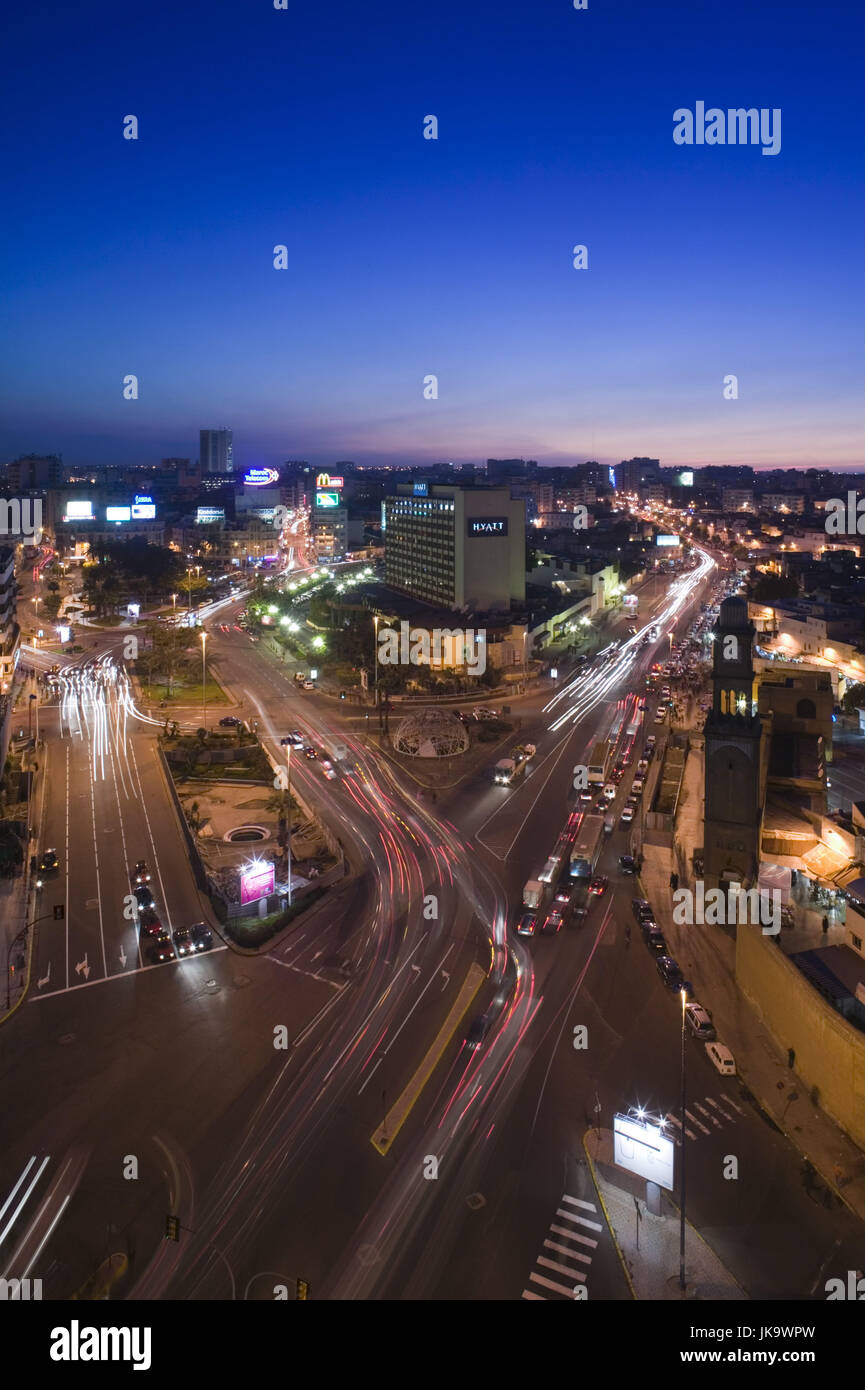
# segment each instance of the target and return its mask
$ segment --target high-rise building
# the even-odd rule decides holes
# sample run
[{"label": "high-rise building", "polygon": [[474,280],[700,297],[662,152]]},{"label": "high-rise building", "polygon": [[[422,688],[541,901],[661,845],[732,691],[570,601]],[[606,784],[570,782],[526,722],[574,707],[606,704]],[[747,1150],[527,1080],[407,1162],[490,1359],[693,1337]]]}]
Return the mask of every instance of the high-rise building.
[{"label": "high-rise building", "polygon": [[396,589],[441,607],[482,611],[506,611],[525,600],[525,502],[511,497],[509,487],[489,488],[418,482],[397,485],[397,495],[386,499],[383,505],[386,584]]},{"label": "high-rise building", "polygon": [[202,474],[225,474],[233,472],[233,437],[231,429],[224,428],[215,430],[200,430],[200,465]]},{"label": "high-rise building", "polygon": [[16,493],[41,491],[60,486],[63,480],[63,470],[62,459],[60,455],[38,456],[33,454],[20,457],[5,467],[6,479],[11,490]]},{"label": "high-rise building", "polygon": [[615,469],[616,489],[621,492],[639,494],[643,485],[649,483],[661,483],[659,460],[643,457],[636,457],[629,460],[623,460]]},{"label": "high-rise building", "polygon": [[[14,547],[3,544],[0,548],[0,691],[4,694],[9,692],[20,649],[20,632],[16,617],[16,587],[14,567]],[[4,758],[6,750],[4,746],[1,751]],[[5,719],[5,709],[0,712]]]}]

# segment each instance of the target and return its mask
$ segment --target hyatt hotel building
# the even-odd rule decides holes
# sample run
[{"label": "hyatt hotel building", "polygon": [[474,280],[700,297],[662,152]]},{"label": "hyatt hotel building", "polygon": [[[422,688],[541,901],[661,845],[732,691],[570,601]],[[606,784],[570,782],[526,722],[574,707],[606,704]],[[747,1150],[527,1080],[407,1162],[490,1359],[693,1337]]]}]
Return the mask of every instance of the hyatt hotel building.
[{"label": "hyatt hotel building", "polygon": [[397,494],[382,502],[385,552],[385,583],[391,588],[439,607],[485,612],[510,611],[512,605],[522,605],[525,598],[525,501],[511,499],[509,487],[462,487],[454,485],[418,482],[397,485]]}]

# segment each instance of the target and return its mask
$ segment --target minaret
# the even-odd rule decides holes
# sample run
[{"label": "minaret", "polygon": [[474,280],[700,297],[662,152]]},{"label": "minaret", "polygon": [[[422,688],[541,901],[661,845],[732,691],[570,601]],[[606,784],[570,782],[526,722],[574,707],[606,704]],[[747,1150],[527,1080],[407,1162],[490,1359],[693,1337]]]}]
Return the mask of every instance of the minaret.
[{"label": "minaret", "polygon": [[704,812],[704,871],[707,884],[714,886],[735,880],[748,887],[757,881],[763,810],[761,794],[761,752],[762,722],[758,714],[752,655],[755,629],[748,616],[747,602],[732,596],[721,604],[718,620],[713,631],[713,706],[704,726],[705,807]]}]

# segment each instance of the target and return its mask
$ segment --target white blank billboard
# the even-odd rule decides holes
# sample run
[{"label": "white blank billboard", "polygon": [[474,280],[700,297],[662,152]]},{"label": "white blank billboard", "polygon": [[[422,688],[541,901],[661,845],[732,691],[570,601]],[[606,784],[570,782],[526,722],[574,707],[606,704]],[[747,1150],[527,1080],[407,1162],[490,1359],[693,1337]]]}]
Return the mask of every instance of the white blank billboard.
[{"label": "white blank billboard", "polygon": [[614,1118],[614,1163],[671,1191],[674,1189],[674,1165],[675,1145],[673,1140],[663,1133],[658,1123],[618,1114]]}]

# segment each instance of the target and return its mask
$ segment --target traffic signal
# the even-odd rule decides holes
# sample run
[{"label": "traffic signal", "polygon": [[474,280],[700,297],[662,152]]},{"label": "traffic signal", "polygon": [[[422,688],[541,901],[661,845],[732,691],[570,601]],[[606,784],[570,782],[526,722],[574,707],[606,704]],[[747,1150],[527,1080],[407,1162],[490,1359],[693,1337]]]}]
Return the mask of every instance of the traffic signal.
[{"label": "traffic signal", "polygon": [[307,1300],[309,1286],[308,1282],[302,1279],[297,1279],[296,1284],[296,1301],[303,1301]]},{"label": "traffic signal", "polygon": [[59,920],[61,921],[65,919],[65,904],[56,904],[53,908],[53,916],[54,920]]},{"label": "traffic signal", "polygon": [[165,1238],[175,1242],[179,1242],[180,1223],[179,1216],[166,1215]]}]

